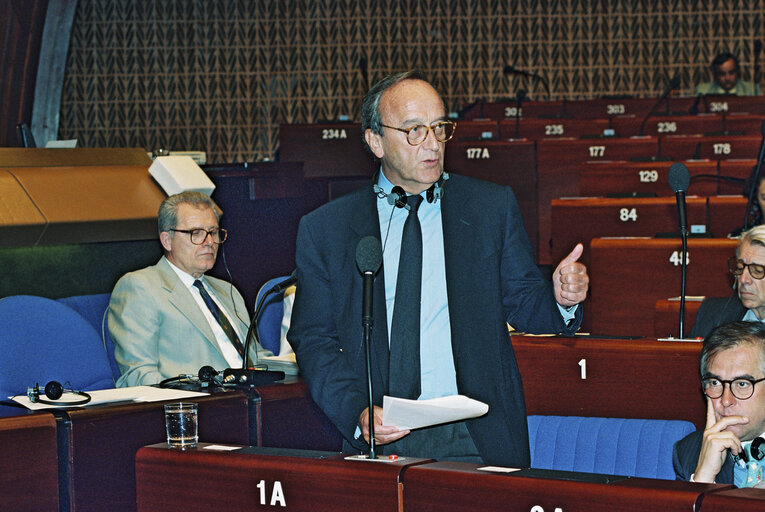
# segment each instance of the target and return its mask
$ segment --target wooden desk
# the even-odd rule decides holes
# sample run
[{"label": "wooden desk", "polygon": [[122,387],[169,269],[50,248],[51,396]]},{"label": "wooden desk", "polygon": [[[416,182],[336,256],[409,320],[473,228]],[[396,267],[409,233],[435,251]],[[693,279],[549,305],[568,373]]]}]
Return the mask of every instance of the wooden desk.
[{"label": "wooden desk", "polygon": [[[547,337],[512,335],[512,343],[522,376],[528,414],[663,419],[683,419],[703,427],[706,416],[705,402],[701,393],[698,360],[702,344],[693,342],[661,341],[654,339],[619,339],[583,336],[565,337]],[[673,390],[673,400],[660,399],[670,386]]]},{"label": "wooden desk", "polygon": [[[59,424],[60,436],[64,438],[63,451],[58,456],[67,462],[62,479],[68,483],[68,509],[74,512],[136,511],[135,456],[139,448],[148,444],[166,441],[163,402],[118,405],[64,410],[64,421]],[[244,444],[248,441],[247,397],[242,393],[233,392],[218,395],[196,398],[192,401],[199,403],[199,441]]]},{"label": "wooden desk", "polygon": [[726,489],[705,494],[701,510],[701,512],[728,512],[732,511],[741,512],[762,512],[765,508],[765,489]]},{"label": "wooden desk", "polygon": [[708,204],[708,224],[709,232],[718,237],[725,237],[734,230],[743,227],[745,219],[745,215],[748,198],[741,196],[715,196],[709,197]]},{"label": "wooden desk", "polygon": [[[719,195],[743,195],[744,185],[744,181],[750,177],[757,162],[756,158],[747,158],[745,159],[728,159],[719,161],[719,174],[721,178],[734,178],[734,180],[726,181],[720,181],[718,192]],[[736,183],[735,178],[742,181]]]},{"label": "wooden desk", "polygon": [[581,196],[578,171],[581,164],[588,161],[625,160],[639,156],[648,157],[655,156],[657,152],[657,139],[652,137],[632,139],[605,138],[588,140],[546,139],[537,141],[537,195],[539,231],[539,263],[557,265],[557,261],[552,261],[550,252],[551,232],[551,201],[556,198]]},{"label": "wooden desk", "polygon": [[[675,193],[668,184],[668,173],[673,161],[650,162],[608,161],[610,162],[586,162],[581,165],[579,170],[580,184],[580,192],[582,196],[606,196],[616,194],[628,195],[632,194],[655,195],[659,197],[668,196],[674,197]],[[687,191],[688,195],[707,196],[716,195],[718,190],[717,169],[717,162],[709,161],[689,161],[684,162],[692,179],[691,183]],[[704,177],[709,175],[713,177]]]},{"label": "wooden desk", "polygon": [[[679,295],[681,276],[680,265],[681,239],[616,239],[596,238],[590,243],[590,264],[589,268],[591,305],[584,315],[590,315],[592,332],[602,334],[633,335],[649,336],[653,334],[653,315],[656,301],[663,298]],[[727,270],[727,258],[733,254],[738,241],[726,239],[688,239],[689,262],[687,268],[686,294],[713,297],[727,296],[731,290],[732,281]]]},{"label": "wooden desk", "polygon": [[[719,114],[677,115],[663,115],[659,114],[650,116],[645,123],[642,135],[651,135],[655,136],[668,135],[692,135],[718,131],[722,130],[723,116]],[[614,130],[618,136],[623,137],[636,136],[640,135],[640,128],[645,116],[616,116],[612,120]]]},{"label": "wooden desk", "polygon": [[9,512],[47,512],[59,510],[58,461],[55,417],[47,412],[29,413],[24,409],[16,409],[9,407],[4,407],[0,419],[0,447],[2,451],[0,469],[0,509]]},{"label": "wooden desk", "polygon": [[308,124],[282,124],[279,128],[279,158],[281,162],[304,162],[305,178],[343,178],[370,177],[379,166],[368,151],[364,148],[360,124],[338,122],[336,123]]},{"label": "wooden desk", "polygon": [[[679,317],[680,303],[679,296],[672,299],[661,299],[656,301],[654,316],[654,330],[653,335],[660,338],[675,337],[679,336]],[[695,323],[696,315],[703,299],[697,298],[691,299],[686,297],[684,316],[684,334],[687,339],[692,328]]]},{"label": "wooden desk", "polygon": [[694,135],[670,135],[661,138],[660,143],[662,156],[675,160],[704,159],[716,160],[731,159],[745,159],[757,157],[762,136],[712,135],[708,136]]},{"label": "wooden desk", "polygon": [[749,97],[743,96],[719,95],[709,95],[702,98],[698,104],[700,112],[717,113],[738,113],[765,114],[765,102],[763,102],[761,96],[753,96]]},{"label": "wooden desk", "polygon": [[[652,237],[659,233],[679,233],[678,215],[675,197],[656,198],[588,198],[554,199],[551,204],[552,217],[551,240],[551,251],[553,262],[558,262],[570,252],[578,241],[586,246],[595,237]],[[706,198],[690,197],[686,201],[686,212],[689,229],[706,230]],[[589,258],[585,257],[583,261],[589,263]]]},{"label": "wooden desk", "polygon": [[519,109],[516,100],[507,99],[495,102],[485,102],[479,101],[472,105],[463,115],[463,119],[469,120],[477,118],[480,119],[491,119],[498,120],[520,116],[524,117],[557,116],[562,112],[563,101],[524,101]]},{"label": "wooden desk", "polygon": [[555,139],[562,138],[579,138],[585,136],[597,137],[603,135],[604,131],[610,127],[609,119],[543,118],[531,118],[525,117],[518,120],[516,134],[516,119],[501,120],[499,126],[500,138],[505,139],[513,139],[524,138],[532,140],[551,138]]},{"label": "wooden desk", "polygon": [[[497,511],[516,512],[551,512],[555,511],[576,512],[681,511],[698,510],[704,491],[717,488],[729,488],[729,486],[636,478],[618,480],[609,484],[558,479],[536,478],[519,473],[500,473],[477,470],[480,466],[476,464],[449,462],[439,462],[408,468],[404,476],[403,502],[405,512]],[[558,472],[559,478],[575,478],[581,474]]]},{"label": "wooden desk", "polygon": [[753,135],[757,136],[762,134],[762,126],[765,121],[765,115],[761,114],[728,113],[724,116],[723,129],[732,132],[739,132],[745,135]]},{"label": "wooden desk", "polygon": [[453,140],[456,142],[469,142],[483,140],[495,140],[499,138],[498,120],[484,119],[474,119],[470,120],[458,121]]},{"label": "wooden desk", "polygon": [[401,511],[400,497],[403,471],[412,465],[426,463],[428,459],[408,459],[397,462],[379,462],[349,461],[338,455],[325,452],[276,451],[264,448],[246,448],[241,451],[210,451],[204,443],[196,449],[186,451],[172,450],[164,443],[139,449],[136,459],[137,504],[139,512],[214,510],[225,504],[225,510],[230,512],[275,509],[312,512],[373,511]]}]

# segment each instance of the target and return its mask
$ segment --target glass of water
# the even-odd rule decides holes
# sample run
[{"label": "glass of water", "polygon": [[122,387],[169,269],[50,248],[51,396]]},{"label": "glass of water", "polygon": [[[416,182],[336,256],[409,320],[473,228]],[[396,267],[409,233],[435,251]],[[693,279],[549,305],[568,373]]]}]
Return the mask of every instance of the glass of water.
[{"label": "glass of water", "polygon": [[198,442],[198,403],[188,403],[178,402],[164,405],[167,437],[167,442],[170,447],[183,449],[196,447]]}]

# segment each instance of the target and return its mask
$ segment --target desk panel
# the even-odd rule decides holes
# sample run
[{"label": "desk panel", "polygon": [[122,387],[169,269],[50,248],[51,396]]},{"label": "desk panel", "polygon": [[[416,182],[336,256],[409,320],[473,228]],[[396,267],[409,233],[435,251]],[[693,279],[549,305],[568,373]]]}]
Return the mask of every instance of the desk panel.
[{"label": "desk panel", "polygon": [[738,113],[765,114],[765,103],[762,99],[762,96],[753,96],[749,97],[745,96],[719,95],[707,95],[700,99],[698,105],[700,112],[719,113]]},{"label": "desk panel", "polygon": [[703,491],[721,486],[683,482],[634,478],[614,482],[609,484],[570,480],[526,477],[515,473],[500,473],[479,471],[476,464],[439,462],[408,468],[404,476],[403,502],[405,512],[439,512],[462,511],[480,512],[484,511],[529,512],[561,511],[570,512],[608,512],[685,511],[698,510]]},{"label": "desk panel", "polygon": [[[69,465],[67,469],[70,497],[70,509],[74,512],[85,512],[120,511],[131,512],[136,511],[135,456],[138,449],[148,444],[166,441],[163,401],[150,403],[118,405],[65,410],[67,421],[58,428],[65,428],[66,452],[59,455],[67,458]],[[199,405],[199,436],[201,441],[226,443],[247,444],[249,436],[248,430],[247,399],[243,393],[232,392],[214,396],[193,398]]]},{"label": "desk panel", "polygon": [[[632,194],[655,195],[659,197],[668,196],[675,197],[675,192],[668,184],[668,175],[670,166],[674,163],[669,161],[643,162],[615,161],[611,162],[586,162],[580,166],[580,192],[582,196],[605,196],[617,194],[626,195]],[[709,196],[717,194],[718,187],[717,172],[717,162],[709,161],[689,161],[684,163],[688,169],[691,179],[691,183],[687,191],[688,195]]]},{"label": "desk panel", "polygon": [[707,159],[713,160],[734,159],[748,159],[757,157],[762,136],[716,135],[712,136],[688,135],[670,135],[661,138],[660,144],[661,148],[661,155],[672,160]]},{"label": "desk panel", "polygon": [[[680,304],[679,295],[671,299],[661,299],[656,302],[654,317],[654,336],[664,338],[678,336],[679,332],[679,322]],[[691,329],[695,323],[696,315],[703,299],[696,297],[692,298],[686,297],[684,316],[684,326],[685,336],[688,337]]]},{"label": "desk panel", "polygon": [[733,231],[743,227],[745,219],[745,215],[748,198],[741,196],[714,196],[709,198],[708,203],[708,208],[709,230],[715,237],[724,237]]},{"label": "desk panel", "polygon": [[723,130],[735,133],[737,132],[746,135],[762,135],[762,130],[763,122],[765,122],[765,115],[759,114],[755,115],[751,114],[733,113],[729,113],[724,116]]},{"label": "desk panel", "polygon": [[743,195],[744,187],[744,181],[748,179],[753,172],[757,162],[756,158],[749,158],[745,159],[728,159],[719,161],[719,173],[721,180],[718,191],[718,195]]},{"label": "desk panel", "polygon": [[[522,377],[528,415],[552,415],[666,419],[682,419],[704,427],[706,408],[700,388],[698,365],[701,344],[696,342],[660,341],[653,339],[610,339],[585,336],[563,337],[548,337],[513,335],[512,342]],[[653,399],[665,395],[670,386],[678,400]]]},{"label": "desk panel", "polygon": [[538,181],[537,192],[539,232],[539,264],[558,264],[551,259],[550,249],[551,237],[551,201],[556,198],[581,196],[578,169],[582,163],[589,161],[627,160],[634,157],[651,157],[657,155],[657,139],[652,137],[625,139],[609,138],[588,140],[584,139],[580,140],[548,139],[537,141],[537,169]]},{"label": "desk panel", "polygon": [[[679,295],[681,276],[680,261],[681,239],[615,239],[597,238],[590,243],[590,293],[591,303],[588,314],[592,320],[591,328],[593,332],[601,334],[634,335],[650,336],[653,332],[653,317],[656,300]],[[727,270],[727,258],[734,254],[737,241],[728,239],[689,239],[686,294],[713,297],[727,296],[731,290],[732,281]]]},{"label": "desk panel", "polygon": [[0,416],[0,447],[2,451],[0,469],[0,509],[9,512],[47,512],[59,510],[58,463],[57,451],[56,422],[54,416],[48,413],[28,414],[25,409],[20,409],[17,416]]},{"label": "desk panel", "polygon": [[424,459],[407,459],[403,462],[372,462],[344,460],[342,456],[319,452],[308,452],[278,455],[267,449],[248,448],[243,451],[220,452],[204,449],[209,445],[202,444],[196,449],[184,451],[168,449],[165,443],[141,448],[136,458],[137,499],[139,512],[161,512],[218,509],[223,503],[227,512],[250,511],[262,508],[312,512],[373,511],[400,511],[401,474],[410,464],[419,464],[429,461]]},{"label": "desk panel", "polygon": [[[655,136],[666,135],[692,135],[720,131],[723,124],[723,117],[719,114],[677,115],[659,115],[651,115],[645,122],[642,135],[651,135]],[[614,130],[618,136],[623,137],[636,136],[640,135],[640,127],[644,120],[644,116],[617,116],[612,119]]]},{"label": "desk panel", "polygon": [[456,142],[463,142],[483,140],[496,140],[499,136],[498,121],[487,119],[475,119],[471,120],[458,121],[453,140]]},{"label": "desk panel", "polygon": [[356,123],[326,123],[324,124],[282,124],[279,129],[279,159],[283,162],[304,162],[303,169],[305,178],[332,178],[369,177],[379,166],[364,146],[360,124]]},{"label": "desk panel", "polygon": [[[659,233],[679,233],[678,215],[675,196],[660,198],[602,198],[556,199],[552,200],[551,254],[554,262],[559,261],[569,253],[577,242],[582,242],[586,247],[593,238],[601,237],[632,236],[652,237]],[[706,198],[690,197],[686,201],[686,210],[688,226],[706,227]],[[585,257],[583,261],[589,263],[589,259]]]},{"label": "desk panel", "polygon": [[762,512],[765,508],[765,489],[729,489],[712,492],[705,494],[701,509],[701,512]]},{"label": "desk panel", "polygon": [[505,139],[516,139],[523,138],[534,140],[549,138],[570,138],[591,137],[596,138],[602,135],[606,129],[610,128],[610,121],[606,119],[545,118],[531,118],[525,117],[518,119],[502,120],[499,124],[500,138]]}]

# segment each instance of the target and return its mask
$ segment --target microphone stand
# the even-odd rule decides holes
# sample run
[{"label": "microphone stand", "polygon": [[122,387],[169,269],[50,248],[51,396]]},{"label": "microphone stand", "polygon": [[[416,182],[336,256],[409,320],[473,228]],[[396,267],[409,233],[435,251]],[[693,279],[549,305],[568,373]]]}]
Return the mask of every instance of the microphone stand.
[{"label": "microphone stand", "polygon": [[[681,228],[682,251],[681,258],[682,256],[681,267],[681,292],[680,301],[679,324],[679,338],[684,339],[684,317],[686,293],[686,283],[687,261],[687,228],[683,225]],[[678,207],[682,207],[679,204]]]},{"label": "microphone stand", "polygon": [[249,355],[250,340],[254,337],[259,346],[260,344],[258,329],[258,321],[266,298],[275,293],[281,293],[287,288],[296,282],[295,271],[291,276],[283,281],[277,284],[263,294],[258,302],[254,311],[252,320],[249,327],[245,338],[244,349],[244,355],[241,369],[230,368],[223,371],[223,384],[233,383],[254,386],[269,384],[279,380],[283,380],[286,374],[282,371],[272,370],[256,367],[259,363],[257,355],[256,358],[256,366],[249,368],[247,363]]}]

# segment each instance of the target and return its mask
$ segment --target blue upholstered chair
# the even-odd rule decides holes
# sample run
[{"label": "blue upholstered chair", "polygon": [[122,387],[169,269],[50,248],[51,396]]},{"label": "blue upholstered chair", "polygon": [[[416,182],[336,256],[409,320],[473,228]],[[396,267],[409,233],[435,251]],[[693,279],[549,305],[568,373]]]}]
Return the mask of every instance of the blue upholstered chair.
[{"label": "blue upholstered chair", "polygon": [[[284,311],[283,304],[284,295],[281,293],[274,293],[267,297],[261,308],[258,325],[258,333],[262,346],[267,349],[278,355],[280,350],[281,336],[281,325]],[[255,301],[256,307],[260,302],[262,297],[266,292],[279,283],[291,276],[281,276],[270,280],[263,284],[259,290]]]},{"label": "blue upholstered chair", "polygon": [[39,383],[41,387],[53,379],[74,389],[89,390],[113,388],[114,382],[108,359],[101,342],[101,337],[86,319],[69,307],[51,299],[25,295],[16,295],[0,299],[0,355],[0,397],[4,399],[9,396],[26,393],[27,387]]},{"label": "blue upholstered chair", "polygon": [[111,293],[106,293],[102,294],[96,294],[73,296],[56,299],[57,301],[67,305],[78,313],[88,321],[101,336],[102,344],[106,352],[115,382],[121,375],[119,368],[114,357],[114,344],[109,334],[107,323],[108,309]]},{"label": "blue upholstered chair", "polygon": [[672,450],[675,442],[696,429],[689,421],[675,420],[632,419],[588,417],[540,416],[528,416],[531,457],[531,467],[536,468],[665,479],[676,479],[672,464]]}]

